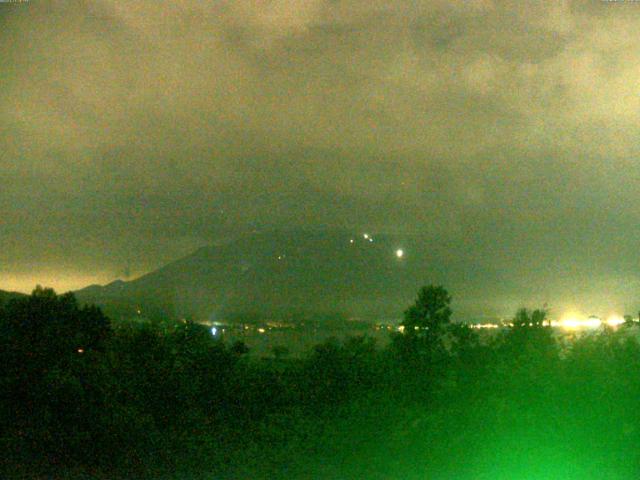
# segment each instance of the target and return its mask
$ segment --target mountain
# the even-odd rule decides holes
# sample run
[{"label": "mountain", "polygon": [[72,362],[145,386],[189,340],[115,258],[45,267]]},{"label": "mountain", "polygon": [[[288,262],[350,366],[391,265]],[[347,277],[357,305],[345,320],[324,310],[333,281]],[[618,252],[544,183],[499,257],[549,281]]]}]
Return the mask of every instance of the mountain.
[{"label": "mountain", "polygon": [[26,295],[21,293],[15,292],[9,292],[0,290],[0,305],[2,305],[11,300],[11,299],[18,298],[26,296]]},{"label": "mountain", "polygon": [[380,235],[338,231],[289,230],[251,234],[200,249],[189,255],[132,281],[116,281],[105,286],[91,286],[75,292],[80,301],[101,305],[112,317],[129,317],[139,313],[144,316],[220,320],[238,316],[281,317],[294,316],[357,317],[364,318],[399,317],[421,285],[437,282],[441,272],[434,265],[434,258],[442,254],[424,238],[385,234]]}]

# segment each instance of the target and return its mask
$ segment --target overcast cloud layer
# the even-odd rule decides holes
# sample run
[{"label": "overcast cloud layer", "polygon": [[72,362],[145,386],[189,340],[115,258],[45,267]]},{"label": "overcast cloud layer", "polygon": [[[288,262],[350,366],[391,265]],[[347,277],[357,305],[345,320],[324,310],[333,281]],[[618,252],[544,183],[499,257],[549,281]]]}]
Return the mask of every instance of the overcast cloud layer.
[{"label": "overcast cloud layer", "polygon": [[121,276],[127,262],[137,275],[219,238],[255,228],[298,225],[426,234],[468,267],[452,281],[467,299],[483,299],[498,310],[546,300],[556,309],[633,312],[640,308],[640,42],[640,2],[564,1],[232,0],[35,1],[0,5],[0,288],[28,290],[38,281],[64,290]]}]

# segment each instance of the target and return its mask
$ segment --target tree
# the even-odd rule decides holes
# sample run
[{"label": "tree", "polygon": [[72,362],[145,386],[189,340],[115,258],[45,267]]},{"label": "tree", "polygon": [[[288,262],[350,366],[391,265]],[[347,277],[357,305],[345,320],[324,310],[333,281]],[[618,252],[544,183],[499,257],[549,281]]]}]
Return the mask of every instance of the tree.
[{"label": "tree", "polygon": [[249,349],[245,343],[246,342],[244,342],[240,340],[236,340],[232,345],[229,350],[234,354],[240,356],[249,353]]},{"label": "tree", "polygon": [[[109,383],[102,361],[112,332],[108,320],[97,307],[80,307],[72,293],[58,296],[52,289],[37,287],[31,295],[10,300],[0,311],[0,386],[3,393],[0,399],[0,412],[4,413],[0,419],[0,433],[3,437],[11,432],[24,432],[29,443],[39,452],[44,452],[59,461],[89,454],[90,444],[87,440],[101,430],[98,426],[102,406],[107,404],[106,387]],[[11,423],[4,423],[10,417]]]},{"label": "tree", "polygon": [[418,364],[424,366],[442,363],[447,354],[443,342],[443,335],[445,331],[445,327],[449,324],[452,311],[450,307],[451,297],[443,286],[428,285],[421,288],[418,293],[415,303],[404,312],[404,319],[401,325],[403,332],[392,336],[391,350],[404,364],[413,368]]},{"label": "tree", "polygon": [[411,335],[425,330],[430,335],[437,335],[441,333],[445,325],[449,324],[452,311],[450,307],[451,297],[445,288],[441,286],[428,285],[421,288],[415,303],[404,312],[404,320],[402,324],[406,333]]},{"label": "tree", "polygon": [[272,348],[272,352],[276,360],[281,360],[286,357],[290,354],[290,351],[288,347],[281,345],[277,345]]},{"label": "tree", "polygon": [[529,359],[523,364],[527,364],[542,359],[557,359],[558,351],[558,346],[550,326],[545,326],[545,321],[547,317],[547,311],[543,309],[530,310],[526,308],[520,308],[516,313],[513,320],[513,326],[504,337],[502,346],[503,352],[512,361],[521,361],[524,356]]},{"label": "tree", "polygon": [[547,311],[543,309],[538,309],[531,311],[526,308],[520,308],[517,312],[513,320],[513,326],[517,328],[523,328],[527,327],[540,328],[544,326],[544,322],[547,317]]},{"label": "tree", "polygon": [[624,315],[624,326],[627,327],[632,327],[634,323],[633,319],[631,315]]},{"label": "tree", "polygon": [[76,299],[72,293],[57,296],[54,290],[38,286],[30,296],[13,299],[5,306],[0,323],[2,330],[1,339],[5,346],[5,350],[13,355],[15,360],[28,368],[47,369],[77,356],[90,350],[101,350],[111,333],[110,321],[96,306],[79,307]]}]

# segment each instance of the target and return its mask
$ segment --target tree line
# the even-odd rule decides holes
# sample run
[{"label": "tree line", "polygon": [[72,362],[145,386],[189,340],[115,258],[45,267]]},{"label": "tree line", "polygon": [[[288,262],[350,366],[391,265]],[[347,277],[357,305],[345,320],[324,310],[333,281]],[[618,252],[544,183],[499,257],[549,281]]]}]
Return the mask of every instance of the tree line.
[{"label": "tree line", "polygon": [[280,354],[270,358],[253,358],[243,343],[229,344],[214,338],[204,326],[188,322],[163,327],[149,323],[113,323],[95,306],[80,306],[72,294],[56,295],[53,290],[38,288],[29,297],[13,299],[0,307],[0,467],[3,478],[201,478],[206,479],[271,478],[458,478],[462,479],[563,478],[632,478],[640,472],[640,410],[640,348],[633,328],[607,329],[577,337],[561,336],[548,325],[544,309],[520,309],[514,316],[513,326],[486,338],[464,324],[452,322],[452,298],[444,287],[431,285],[421,288],[414,303],[404,313],[402,333],[395,333],[384,349],[367,336],[327,340],[299,359]]}]

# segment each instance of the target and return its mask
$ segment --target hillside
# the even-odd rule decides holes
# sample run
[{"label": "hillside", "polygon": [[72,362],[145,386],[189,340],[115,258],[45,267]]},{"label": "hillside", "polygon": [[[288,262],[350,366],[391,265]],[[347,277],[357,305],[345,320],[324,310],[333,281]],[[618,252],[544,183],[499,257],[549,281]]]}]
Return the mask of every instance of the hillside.
[{"label": "hillside", "polygon": [[[257,315],[263,317],[275,317],[308,315],[371,318],[385,316],[399,316],[420,285],[436,281],[439,271],[430,268],[435,252],[420,238],[373,234],[367,239],[362,233],[342,232],[324,232],[297,230],[247,235],[227,242],[202,248],[187,256],[132,281],[117,281],[105,286],[91,286],[75,292],[81,301],[99,304],[113,316],[132,316],[139,310],[146,316],[192,317],[198,319],[223,319],[239,315]],[[396,252],[401,248],[404,252],[401,259]]]},{"label": "hillside", "polygon": [[11,292],[0,290],[0,305],[4,304],[10,300],[15,298],[19,298],[25,296],[24,294],[16,292]]}]

